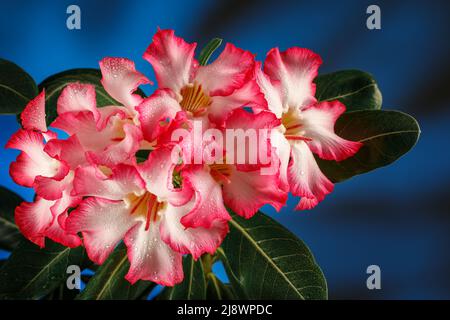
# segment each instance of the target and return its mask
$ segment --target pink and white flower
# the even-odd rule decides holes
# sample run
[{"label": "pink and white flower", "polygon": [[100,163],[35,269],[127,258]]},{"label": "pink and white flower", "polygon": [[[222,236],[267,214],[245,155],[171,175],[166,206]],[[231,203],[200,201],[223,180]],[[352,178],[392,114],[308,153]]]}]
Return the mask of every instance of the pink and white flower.
[{"label": "pink and white flower", "polygon": [[[175,36],[173,30],[158,30],[143,57],[154,67],[159,88],[147,99],[136,93],[139,85],[152,83],[136,69],[133,61],[122,58],[105,58],[100,63],[103,87],[114,101],[111,105],[98,108],[96,87],[90,84],[72,83],[64,88],[57,102],[57,117],[50,126],[64,131],[69,137],[63,140],[46,126],[45,93],[41,93],[27,105],[21,116],[23,128],[13,135],[5,147],[22,151],[9,169],[13,180],[20,185],[35,188],[36,201],[23,203],[14,211],[17,224],[24,236],[43,248],[46,237],[70,247],[75,247],[83,243],[90,259],[101,265],[122,240],[126,245],[130,268],[126,277],[132,284],[141,279],[172,286],[183,280],[182,256],[189,253],[195,260],[205,253],[213,254],[228,232],[228,222],[231,218],[226,207],[246,218],[251,218],[263,205],[270,204],[278,210],[285,204],[288,191],[302,198],[296,209],[311,209],[330,192],[334,186],[320,170],[313,154],[327,160],[341,161],[355,154],[362,145],[358,142],[348,141],[334,134],[334,124],[346,107],[338,101],[320,102],[316,101],[314,80],[321,62],[320,57],[307,49],[293,48],[281,53],[275,48],[268,53],[263,72],[251,53],[228,44],[215,61],[206,66],[200,66],[194,57],[195,43],[190,44]],[[257,135],[252,141],[227,144],[237,136],[228,137],[227,130],[265,132],[269,135]],[[209,129],[225,139],[219,149],[213,148],[219,141],[213,134],[207,141],[195,142],[195,127],[199,122],[201,126],[200,134],[204,136]],[[264,150],[251,162],[251,146],[247,143],[253,143]],[[138,163],[136,153],[141,150],[151,150],[146,161]],[[181,141],[172,139],[178,128],[188,132]],[[192,158],[201,152],[200,163]],[[262,171],[275,166],[273,171]]]},{"label": "pink and white flower", "polygon": [[282,122],[278,131],[273,130],[272,143],[277,150],[280,161],[280,176],[285,189],[290,191],[294,195],[302,197],[296,209],[310,209],[317,205],[329,193],[333,190],[333,184],[321,171],[314,157],[313,153],[317,154],[321,159],[340,161],[354,155],[362,145],[362,143],[345,140],[334,133],[334,124],[339,117],[346,109],[344,105],[338,101],[332,101],[318,102],[314,95],[316,87],[313,81],[317,74],[322,61],[318,55],[307,49],[294,47],[282,52],[275,48],[268,52],[264,66],[264,71],[258,68],[256,80],[268,103],[268,107]]},{"label": "pink and white flower", "polygon": [[184,179],[181,187],[175,188],[173,184],[174,165],[167,161],[170,157],[170,149],[160,148],[151,153],[148,160],[137,167],[126,165],[116,165],[109,174],[103,173],[100,168],[93,166],[78,169],[75,176],[74,187],[77,195],[88,196],[70,216],[66,224],[68,230],[73,233],[82,232],[84,245],[91,260],[99,264],[103,263],[119,242],[123,240],[128,248],[128,256],[131,267],[126,277],[132,284],[140,279],[153,281],[160,284],[172,286],[183,279],[182,254],[191,254],[196,259],[206,252],[213,254],[229,230],[226,220],[215,219],[209,228],[186,228],[180,223],[181,218],[189,213],[196,215],[206,215],[213,206],[224,206],[206,193],[198,192],[190,180]]},{"label": "pink and white flower", "polygon": [[[21,151],[16,161],[10,165],[10,174],[14,181],[20,185],[28,187],[32,187],[36,190],[37,196],[34,202],[23,202],[15,211],[15,218],[17,226],[24,236],[41,247],[44,247],[46,237],[70,247],[76,247],[82,243],[77,235],[67,233],[64,229],[64,222],[67,216],[68,208],[77,204],[82,198],[71,196],[71,182],[73,175],[71,171],[71,154],[79,152],[75,146],[68,144],[59,146],[61,152],[53,152],[57,142],[55,133],[48,130],[45,120],[45,93],[41,92],[38,96],[29,102],[21,116],[23,129],[15,133],[7,143],[6,148],[17,149]],[[45,144],[44,139],[51,139]]]},{"label": "pink and white flower", "polygon": [[[270,144],[270,131],[281,123],[273,114],[267,111],[263,111],[258,114],[254,114],[241,108],[233,111],[221,127],[208,127],[208,123],[201,120],[190,120],[190,130],[185,130],[186,134],[180,136],[181,140],[173,151],[179,150],[179,157],[176,152],[175,160],[179,158],[182,169],[180,173],[198,185],[197,190],[205,189],[203,192],[210,192],[234,212],[246,218],[252,217],[263,205],[270,204],[278,210],[284,205],[288,194],[280,188],[281,184],[279,177],[279,171],[275,168],[264,173],[264,169],[274,165],[279,162]],[[185,227],[208,227],[215,218],[224,218],[229,217],[227,211],[214,211],[218,216],[214,216],[212,212],[201,219],[197,216],[193,220],[189,214],[184,216],[181,221]],[[266,135],[259,135],[261,131],[267,132]],[[199,122],[201,127],[197,130]],[[198,135],[203,135],[199,139]],[[255,149],[259,152],[254,153]]]},{"label": "pink and white flower", "polygon": [[[246,106],[257,108],[266,108],[267,104],[256,83],[254,77],[255,64],[253,55],[228,43],[223,51],[215,61],[205,66],[200,66],[198,62],[194,57],[196,43],[189,44],[175,35],[173,30],[159,30],[154,36],[152,42],[144,54],[144,58],[151,63],[155,72],[159,89],[151,96],[143,101],[141,105],[137,108],[142,125],[144,138],[151,143],[155,138],[155,127],[166,126],[166,119],[173,120],[179,111],[185,111],[189,118],[204,117],[218,125],[222,125],[232,110]],[[164,130],[161,128],[156,131]]]},{"label": "pink and white flower", "polygon": [[[58,116],[51,126],[62,130],[71,135],[76,135],[80,144],[85,151],[89,162],[109,166],[130,161],[140,146],[142,135],[134,109],[129,103],[140,103],[142,98],[133,93],[139,83],[149,83],[145,79],[137,78],[136,72],[128,69],[134,69],[134,65],[131,61],[123,59],[106,58],[101,61],[103,76],[102,83],[106,84],[105,89],[123,102],[124,106],[107,106],[97,109],[96,100],[96,93],[94,85],[89,84],[73,83],[65,87],[58,99],[57,108]],[[116,78],[122,80],[124,86],[128,85],[127,94],[117,90]],[[128,78],[136,78],[135,82],[127,81]]]}]

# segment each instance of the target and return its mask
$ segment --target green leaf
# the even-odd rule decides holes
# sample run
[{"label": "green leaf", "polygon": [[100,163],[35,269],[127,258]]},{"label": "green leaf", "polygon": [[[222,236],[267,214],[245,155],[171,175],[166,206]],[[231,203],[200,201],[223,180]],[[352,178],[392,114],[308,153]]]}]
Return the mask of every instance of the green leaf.
[{"label": "green leaf", "polygon": [[32,77],[21,68],[12,62],[0,58],[0,114],[17,114],[21,112],[29,101],[38,94],[38,89]]},{"label": "green leaf", "polygon": [[52,292],[43,299],[46,300],[74,300],[79,291],[78,289],[70,289],[68,288],[66,283],[62,283]]},{"label": "green leaf", "polygon": [[233,300],[237,299],[234,293],[232,288],[230,284],[225,284],[218,279],[216,275],[212,273],[208,273],[207,278],[207,300]]},{"label": "green leaf", "polygon": [[381,109],[382,103],[382,95],[375,81],[371,75],[365,72],[357,70],[345,70],[318,76],[315,81],[317,85],[316,92],[316,98],[320,101],[327,101],[338,100],[346,106],[347,112],[359,110],[376,110]]},{"label": "green leaf", "polygon": [[84,257],[84,251],[82,247],[72,249],[46,239],[46,245],[45,249],[41,249],[34,244],[24,239],[14,251],[0,271],[0,299],[40,299],[52,292],[62,283],[66,281],[67,277],[67,267],[70,265],[81,265]]},{"label": "green leaf", "polygon": [[[85,68],[83,69],[72,69],[54,75],[44,80],[39,86],[39,90],[46,89],[46,116],[47,124],[49,124],[56,118],[57,114],[56,112],[57,102],[61,92],[68,84],[75,82],[86,83],[95,85],[96,95],[97,107],[102,107],[112,105],[121,105],[108,94],[100,83],[102,76],[100,70],[96,69]],[[145,96],[142,90],[138,89],[135,93]]]},{"label": "green leaf", "polygon": [[139,281],[132,286],[125,278],[130,266],[128,260],[125,246],[121,243],[116,249],[98,269],[94,276],[90,280],[83,291],[78,295],[77,299],[82,300],[135,300],[146,290],[155,284],[149,281]]},{"label": "green leaf", "polygon": [[206,285],[205,274],[203,266],[201,260],[195,261],[194,260],[191,255],[183,257],[183,262],[184,280],[179,284],[172,287],[166,287],[159,298],[163,300],[201,300],[205,299],[206,295]]},{"label": "green leaf", "polygon": [[143,150],[138,150],[135,155],[137,162],[140,163],[144,162],[149,159],[148,158],[151,151],[149,150],[141,149]]},{"label": "green leaf", "polygon": [[3,187],[0,187],[0,249],[11,251],[14,249],[23,238],[17,226],[14,221],[14,213],[15,209],[23,200],[20,196],[13,192]]},{"label": "green leaf", "polygon": [[321,269],[316,263],[312,254],[306,245],[293,234],[271,218],[258,211],[255,216],[248,220],[233,214],[230,223],[230,232],[225,239],[222,245],[222,249],[218,250],[235,293],[241,299],[327,299],[327,285]]},{"label": "green leaf", "polygon": [[323,173],[333,182],[341,182],[353,176],[371,171],[377,168],[385,166],[395,161],[415,146],[420,134],[420,129],[416,120],[411,116],[401,112],[395,111],[367,110],[365,111],[356,111],[343,114],[336,123],[335,130],[338,135],[349,140],[363,142],[363,146],[356,155],[341,162],[320,160],[317,156],[316,158]]},{"label": "green leaf", "polygon": [[198,61],[199,61],[200,66],[201,64],[202,66],[207,64],[211,56],[214,52],[222,43],[222,39],[218,38],[214,38],[201,50]]}]

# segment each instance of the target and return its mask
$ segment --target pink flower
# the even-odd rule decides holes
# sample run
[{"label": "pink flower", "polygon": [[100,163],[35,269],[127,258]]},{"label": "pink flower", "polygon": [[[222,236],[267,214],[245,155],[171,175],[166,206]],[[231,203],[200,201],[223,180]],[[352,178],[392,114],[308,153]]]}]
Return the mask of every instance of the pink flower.
[{"label": "pink flower", "polygon": [[213,254],[229,230],[226,220],[214,220],[209,228],[185,228],[179,220],[190,212],[194,215],[206,215],[213,206],[223,206],[205,193],[199,192],[187,178],[183,180],[182,187],[176,189],[173,184],[174,165],[170,163],[170,149],[160,148],[151,153],[149,159],[137,167],[126,165],[117,165],[109,172],[105,173],[95,166],[79,168],[75,174],[74,189],[79,196],[88,196],[70,216],[65,224],[70,232],[74,233],[82,231],[83,241],[90,259],[99,264],[103,263],[119,242],[123,239],[128,249],[128,256],[131,267],[126,277],[132,284],[140,279],[153,281],[160,284],[172,286],[183,280],[182,261],[182,254],[191,254],[196,259],[206,252]]},{"label": "pink flower", "polygon": [[175,36],[173,30],[158,30],[154,37],[152,42],[144,54],[144,58],[151,63],[154,69],[160,90],[147,99],[137,108],[142,125],[144,138],[150,142],[154,140],[157,134],[153,129],[159,125],[161,117],[173,119],[177,113],[182,110],[186,112],[189,118],[204,117],[221,126],[232,110],[245,106],[251,106],[257,108],[266,108],[267,105],[254,79],[255,62],[252,54],[228,43],[223,51],[215,61],[205,66],[200,66],[194,57],[196,43],[188,44],[181,38]]},{"label": "pink flower", "polygon": [[271,50],[267,55],[263,72],[259,67],[257,73],[257,82],[265,96],[268,103],[268,108],[281,120],[282,124],[277,131],[273,131],[272,144],[276,147],[280,161],[280,176],[286,190],[290,191],[294,195],[302,197],[296,209],[310,209],[323,200],[325,196],[333,190],[333,184],[321,171],[315,160],[313,152],[323,159],[340,161],[354,155],[363,144],[343,139],[334,133],[334,123],[345,110],[345,106],[338,101],[317,102],[315,96],[315,85],[313,81],[317,74],[322,61],[318,55],[307,49],[293,47],[281,53],[277,48]]},{"label": "pink flower", "polygon": [[[41,92],[36,98],[29,102],[21,116],[23,128],[13,135],[5,147],[21,150],[16,162],[11,163],[10,174],[14,181],[20,185],[34,188],[38,196],[33,203],[23,202],[15,211],[15,218],[17,226],[24,236],[41,247],[44,247],[46,237],[70,247],[76,247],[82,243],[77,235],[67,233],[64,229],[64,225],[68,208],[77,204],[82,198],[71,195],[72,188],[71,183],[73,176],[72,167],[75,155],[79,152],[75,138],[61,145],[56,138],[56,134],[48,130],[45,121],[45,93]],[[49,141],[44,145],[44,138]]]},{"label": "pink flower", "polygon": [[[6,147],[21,150],[20,154],[10,168],[12,178],[20,185],[34,188],[37,196],[33,203],[24,202],[15,211],[17,226],[27,238],[43,248],[46,237],[72,248],[83,243],[90,259],[101,265],[122,240],[126,244],[130,268],[126,277],[132,284],[141,279],[172,286],[183,280],[182,255],[191,254],[195,260],[205,253],[213,254],[226,236],[230,217],[226,207],[249,219],[264,205],[269,204],[279,210],[286,201],[288,191],[302,197],[297,209],[313,208],[334,186],[321,172],[312,153],[324,159],[340,161],[356,153],[362,144],[342,139],[334,133],[334,122],[346,109],[339,101],[317,103],[313,79],[322,60],[307,49],[291,48],[282,54],[275,48],[268,53],[263,72],[251,53],[228,44],[216,60],[207,66],[199,66],[194,57],[195,44],[188,44],[171,30],[158,30],[144,55],[154,68],[159,87],[149,98],[142,98],[136,91],[139,85],[151,83],[145,76],[136,70],[133,62],[123,58],[105,58],[100,63],[103,88],[117,103],[97,109],[96,88],[92,84],[72,83],[64,88],[57,102],[57,117],[50,126],[65,131],[69,137],[64,140],[48,129],[45,120],[45,92],[41,93],[27,105],[21,116],[23,128],[12,136]],[[141,150],[151,151],[146,162],[138,163],[135,153]],[[181,129],[187,134],[180,140],[174,140],[173,135]],[[196,142],[197,125],[201,126],[199,135],[210,137]],[[243,107],[252,107],[252,113]],[[200,153],[200,161],[195,157]]]},{"label": "pink flower", "polygon": [[57,106],[58,118],[50,125],[64,131],[70,135],[76,135],[85,152],[89,162],[108,166],[131,161],[135,153],[141,146],[142,134],[134,107],[143,101],[141,97],[133,93],[140,84],[151,82],[135,70],[134,63],[129,60],[121,58],[105,58],[100,63],[103,78],[102,83],[106,91],[123,105],[97,108],[95,86],[88,84],[73,83],[64,88],[58,100]]},{"label": "pink flower", "polygon": [[[216,127],[203,120],[187,120],[191,130],[177,145],[181,150],[180,161],[181,175],[188,178],[197,190],[202,190],[201,196],[205,194],[218,199],[217,202],[223,203],[236,213],[246,218],[251,218],[264,204],[270,204],[279,211],[287,199],[287,193],[280,188],[279,171],[275,166],[272,171],[268,170],[271,165],[277,166],[278,160],[270,144],[270,130],[281,123],[273,114],[265,110],[256,115],[239,108],[233,111],[224,122],[223,126]],[[204,216],[193,215],[189,214],[181,218],[181,223],[186,227],[204,227],[208,228],[215,219],[230,219],[227,210],[214,210]],[[267,132],[266,136],[259,136],[263,129]],[[197,133],[199,122],[202,131]],[[203,137],[202,141],[198,141],[200,133]]]}]

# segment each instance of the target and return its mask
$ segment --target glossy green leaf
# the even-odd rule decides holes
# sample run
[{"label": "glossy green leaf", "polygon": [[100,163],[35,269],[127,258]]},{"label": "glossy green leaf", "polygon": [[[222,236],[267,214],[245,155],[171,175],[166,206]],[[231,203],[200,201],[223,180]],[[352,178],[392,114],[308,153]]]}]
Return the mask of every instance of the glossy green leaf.
[{"label": "glossy green leaf", "polygon": [[0,114],[17,114],[21,112],[29,101],[38,94],[38,89],[32,77],[21,68],[12,62],[0,58]]},{"label": "glossy green leaf", "polygon": [[46,300],[74,300],[77,295],[80,291],[77,289],[70,289],[68,288],[66,283],[62,283],[52,292],[43,299]]},{"label": "glossy green leaf", "polygon": [[362,142],[364,144],[357,154],[352,157],[340,162],[320,160],[317,156],[316,158],[322,171],[331,181],[336,182],[343,181],[355,175],[371,171],[377,168],[391,164],[415,146],[420,134],[420,129],[416,120],[411,116],[401,112],[395,111],[368,110],[364,111],[356,111],[343,114],[336,123],[335,130],[338,135],[349,140]]},{"label": "glossy green leaf", "polygon": [[195,261],[194,260],[191,255],[188,255],[183,258],[183,262],[184,280],[179,284],[172,287],[167,287],[161,294],[159,299],[164,300],[200,300],[205,299],[206,295],[206,285],[205,272],[201,260]]},{"label": "glossy green leaf", "polygon": [[317,86],[316,89],[316,98],[320,101],[327,101],[338,100],[346,106],[348,112],[358,110],[376,110],[381,109],[382,103],[382,96],[376,82],[371,75],[365,72],[357,70],[344,70],[318,76],[315,81]]},{"label": "glossy green leaf", "polygon": [[144,149],[136,152],[135,156],[138,163],[140,163],[144,162],[149,159],[148,158],[150,153],[150,150],[144,150]]},{"label": "glossy green leaf", "polygon": [[132,286],[125,278],[130,266],[127,256],[126,247],[122,244],[121,244],[98,269],[94,276],[89,281],[85,288],[76,299],[83,300],[135,300],[146,290],[154,285],[151,281],[138,281]]},{"label": "glossy green leaf", "polygon": [[206,300],[233,300],[237,299],[230,284],[225,284],[219,279],[218,279],[216,275],[212,273],[208,273],[206,279],[207,277],[207,295]]},{"label": "glossy green leaf", "polygon": [[233,214],[230,223],[230,232],[225,239],[219,253],[223,262],[234,291],[240,299],[327,299],[327,286],[323,273],[315,261],[313,255],[304,243],[280,224],[262,213],[258,212],[255,216],[248,220]]},{"label": "glossy green leaf", "polygon": [[23,200],[20,196],[13,192],[3,187],[0,187],[0,249],[11,251],[14,249],[23,238],[17,226],[14,221],[14,213],[15,209]]},{"label": "glossy green leaf", "polygon": [[222,39],[218,38],[213,38],[202,50],[200,53],[199,58],[198,60],[200,65],[206,65],[208,62],[211,56],[214,52],[222,43]]},{"label": "glossy green leaf", "polygon": [[[96,95],[97,107],[102,107],[110,105],[121,105],[117,101],[112,98],[105,90],[101,84],[101,78],[102,78],[100,70],[87,68],[83,69],[72,69],[54,75],[46,79],[38,86],[41,91],[44,87],[46,91],[46,106],[47,124],[49,124],[56,118],[57,114],[56,112],[57,102],[61,92],[68,84],[75,82],[86,83],[95,85],[96,91]],[[142,96],[146,95],[139,89],[135,92]]]},{"label": "glossy green leaf", "polygon": [[0,270],[0,299],[40,299],[52,292],[61,284],[65,282],[68,276],[66,268],[70,265],[81,265],[84,258],[84,251],[82,247],[72,249],[53,242],[47,239],[45,249],[41,249],[34,244],[24,239],[13,252],[5,264]]}]

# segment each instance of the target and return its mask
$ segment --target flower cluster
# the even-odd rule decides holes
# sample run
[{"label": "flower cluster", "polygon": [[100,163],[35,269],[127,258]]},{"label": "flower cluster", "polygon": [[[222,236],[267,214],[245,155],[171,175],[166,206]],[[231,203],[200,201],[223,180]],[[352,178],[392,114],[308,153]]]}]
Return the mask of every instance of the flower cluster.
[{"label": "flower cluster", "polygon": [[[323,159],[340,161],[355,154],[362,145],[341,138],[334,133],[334,122],[346,109],[339,101],[321,102],[316,101],[314,80],[321,62],[320,57],[306,48],[291,48],[283,52],[273,48],[267,55],[263,69],[251,53],[228,43],[214,62],[203,67],[195,58],[196,43],[188,44],[171,30],[158,30],[143,56],[154,68],[158,87],[151,96],[144,98],[135,92],[139,86],[152,83],[136,69],[133,62],[123,58],[105,58],[100,63],[103,89],[119,104],[96,108],[96,87],[90,84],[73,83],[66,86],[57,100],[57,118],[47,128],[44,90],[29,103],[21,115],[22,128],[10,138],[7,147],[22,151],[11,166],[10,173],[15,182],[23,186],[35,188],[36,197],[33,203],[24,202],[16,209],[15,218],[19,229],[30,240],[43,248],[46,237],[70,247],[84,245],[90,260],[101,265],[121,240],[127,247],[130,269],[125,278],[132,283],[142,279],[170,286],[183,280],[182,255],[191,254],[195,260],[205,253],[213,254],[228,233],[229,209],[246,218],[251,218],[261,206],[269,204],[278,210],[285,204],[288,193],[302,197],[296,209],[311,209],[333,190],[333,185],[319,169],[314,154]],[[66,133],[68,137],[59,137],[51,127]],[[250,136],[249,132],[264,133]]]}]

